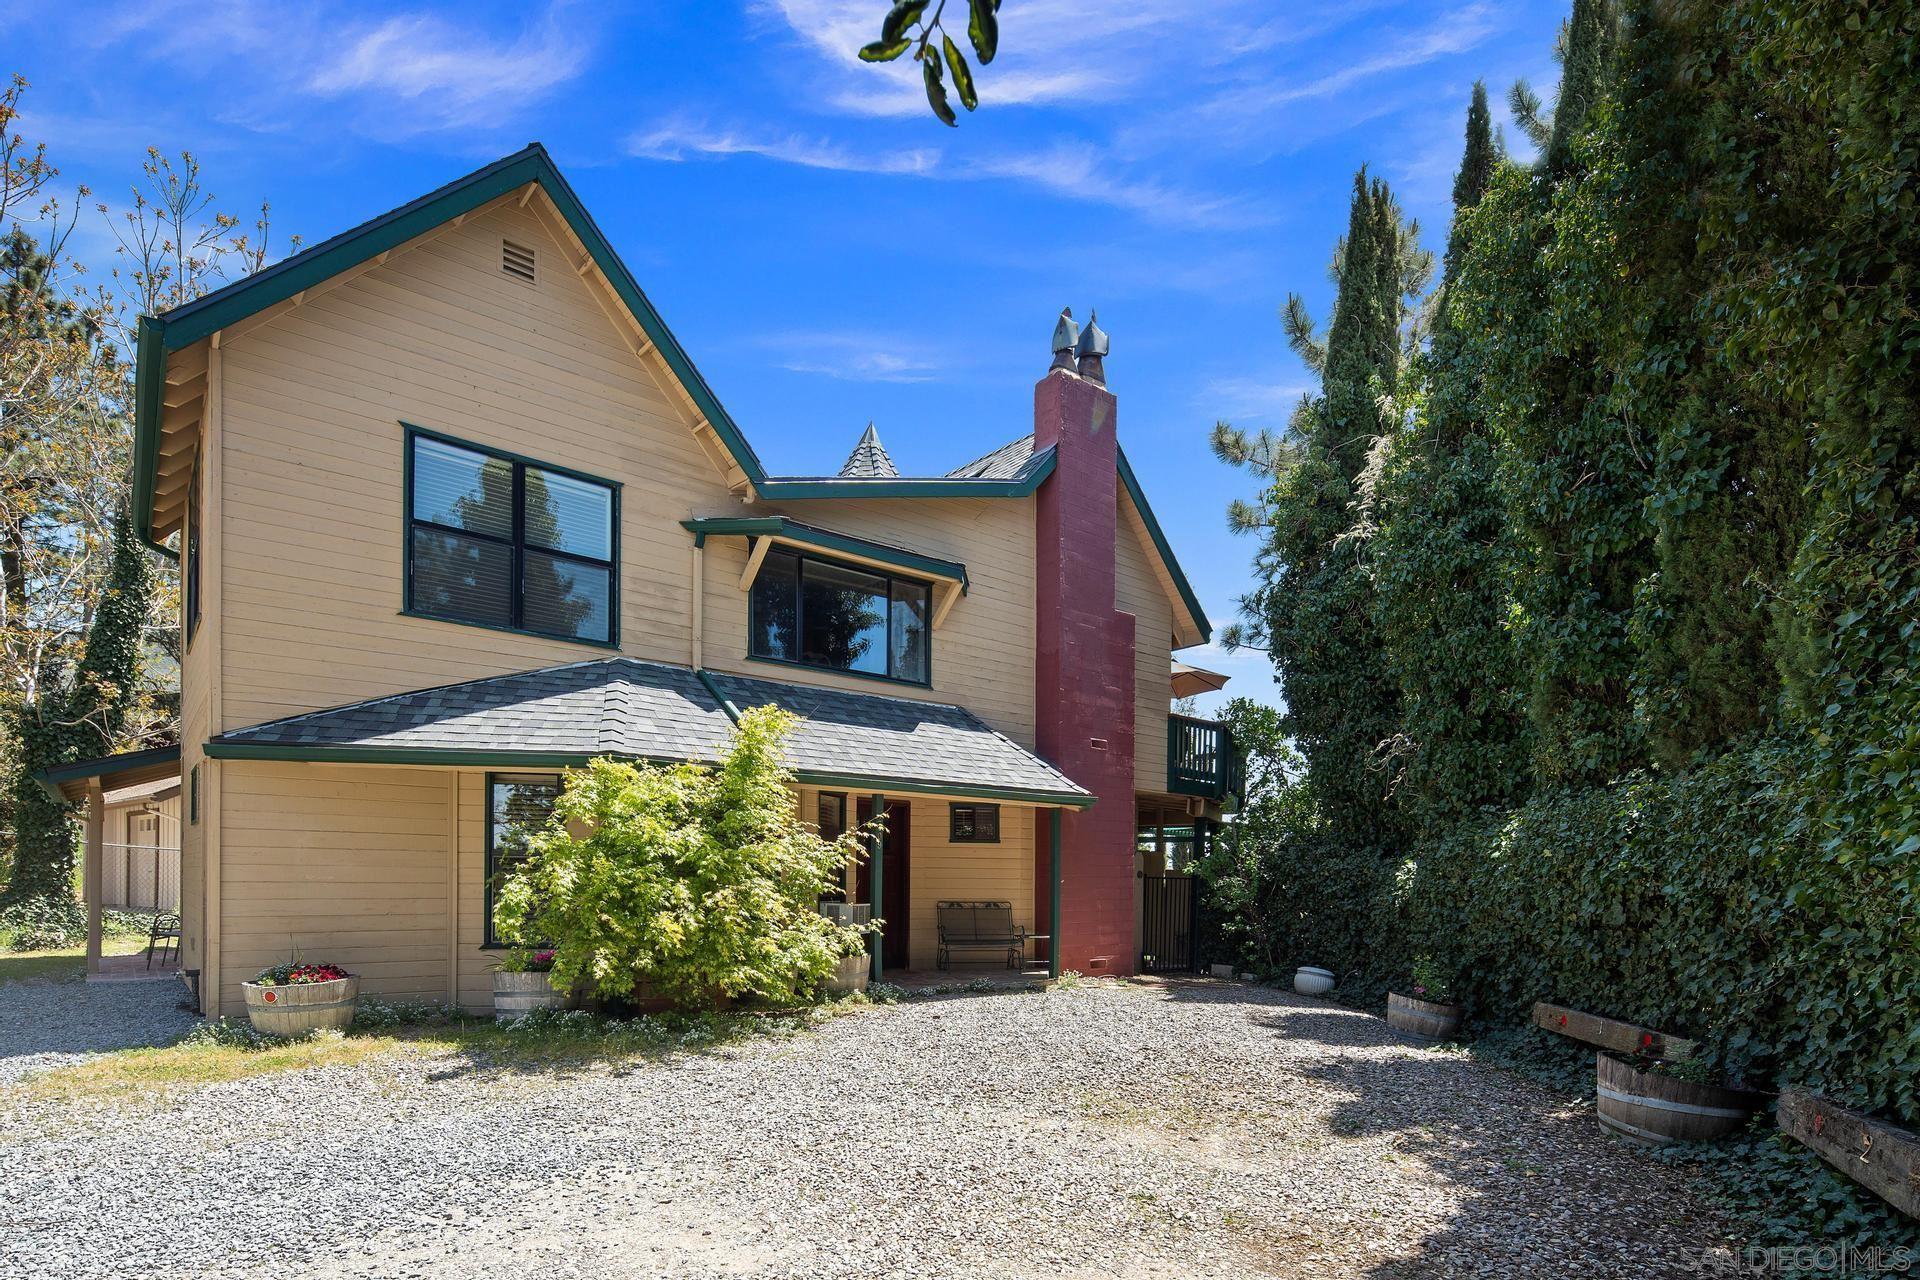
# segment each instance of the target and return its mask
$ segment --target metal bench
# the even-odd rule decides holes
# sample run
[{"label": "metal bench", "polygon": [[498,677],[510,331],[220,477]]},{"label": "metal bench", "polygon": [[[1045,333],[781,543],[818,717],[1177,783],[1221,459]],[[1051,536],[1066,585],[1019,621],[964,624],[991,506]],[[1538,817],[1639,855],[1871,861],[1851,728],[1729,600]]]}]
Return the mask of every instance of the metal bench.
[{"label": "metal bench", "polygon": [[951,968],[952,953],[957,950],[1005,950],[1008,969],[1021,969],[1024,965],[1027,931],[1013,922],[1011,903],[1005,902],[976,902],[943,901],[936,903],[938,936],[937,965],[940,970]]}]

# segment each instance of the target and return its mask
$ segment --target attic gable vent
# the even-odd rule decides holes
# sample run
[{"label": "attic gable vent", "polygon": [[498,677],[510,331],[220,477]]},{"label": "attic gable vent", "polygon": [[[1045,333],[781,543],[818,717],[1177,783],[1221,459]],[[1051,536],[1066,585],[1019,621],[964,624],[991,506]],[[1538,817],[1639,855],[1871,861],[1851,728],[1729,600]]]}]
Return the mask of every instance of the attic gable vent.
[{"label": "attic gable vent", "polygon": [[502,240],[501,270],[508,275],[532,283],[536,282],[536,251],[532,248],[520,245],[508,240]]}]

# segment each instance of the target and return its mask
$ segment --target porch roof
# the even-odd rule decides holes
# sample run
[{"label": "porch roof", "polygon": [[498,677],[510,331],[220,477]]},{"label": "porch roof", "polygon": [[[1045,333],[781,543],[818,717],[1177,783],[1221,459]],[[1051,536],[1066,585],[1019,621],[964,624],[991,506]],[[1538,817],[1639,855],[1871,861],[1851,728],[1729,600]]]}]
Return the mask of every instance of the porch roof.
[{"label": "porch roof", "polygon": [[74,804],[86,798],[89,780],[99,778],[104,788],[117,790],[169,778],[177,784],[180,772],[181,747],[175,744],[90,759],[44,769],[33,777],[56,800]]},{"label": "porch roof", "polygon": [[1038,757],[955,705],[758,679],[621,657],[528,671],[359,702],[230,731],[208,742],[211,757],[523,768],[569,768],[602,756],[663,761],[714,761],[724,748],[733,721],[744,708],[773,703],[803,717],[788,744],[789,763],[803,784],[1083,807],[1095,798]]}]

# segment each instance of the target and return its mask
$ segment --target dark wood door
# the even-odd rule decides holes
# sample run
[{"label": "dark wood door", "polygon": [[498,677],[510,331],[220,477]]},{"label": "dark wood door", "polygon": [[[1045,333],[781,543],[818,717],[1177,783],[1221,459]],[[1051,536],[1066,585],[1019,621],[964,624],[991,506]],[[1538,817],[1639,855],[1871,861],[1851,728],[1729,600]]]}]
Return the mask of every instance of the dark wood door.
[{"label": "dark wood door", "polygon": [[[910,936],[909,917],[911,861],[910,856],[910,806],[907,802],[890,800],[885,803],[887,830],[882,866],[882,901],[874,904],[876,914],[883,919],[883,962],[886,969],[908,968]],[[857,885],[858,901],[873,902],[871,891],[872,866],[870,858],[861,862]],[[857,821],[863,825],[872,818],[872,800],[863,796],[857,803]]]}]

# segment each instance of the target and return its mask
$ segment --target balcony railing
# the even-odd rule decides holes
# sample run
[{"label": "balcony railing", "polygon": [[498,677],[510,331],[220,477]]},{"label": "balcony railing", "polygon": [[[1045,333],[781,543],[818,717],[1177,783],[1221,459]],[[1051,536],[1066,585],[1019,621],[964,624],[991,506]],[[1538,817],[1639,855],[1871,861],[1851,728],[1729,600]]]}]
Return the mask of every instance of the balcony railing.
[{"label": "balcony railing", "polygon": [[1170,792],[1224,801],[1237,796],[1239,785],[1239,764],[1229,728],[1223,723],[1172,714],[1168,723],[1168,788]]}]

